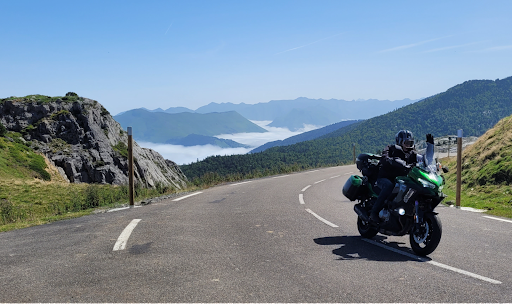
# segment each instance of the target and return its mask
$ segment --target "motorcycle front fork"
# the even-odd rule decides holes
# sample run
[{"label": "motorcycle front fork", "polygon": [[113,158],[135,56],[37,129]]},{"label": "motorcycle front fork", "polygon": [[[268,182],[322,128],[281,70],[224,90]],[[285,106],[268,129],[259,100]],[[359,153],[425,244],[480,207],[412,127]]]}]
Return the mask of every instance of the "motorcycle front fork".
[{"label": "motorcycle front fork", "polygon": [[416,224],[420,224],[423,223],[423,211],[420,210],[419,206],[419,202],[417,201],[415,201],[415,213],[414,217],[415,221]]}]

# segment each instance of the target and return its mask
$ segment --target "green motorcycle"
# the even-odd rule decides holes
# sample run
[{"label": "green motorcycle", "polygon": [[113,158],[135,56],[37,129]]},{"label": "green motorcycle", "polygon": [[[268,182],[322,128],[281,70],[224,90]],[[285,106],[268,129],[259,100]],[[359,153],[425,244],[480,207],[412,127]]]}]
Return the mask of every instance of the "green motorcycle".
[{"label": "green motorcycle", "polygon": [[[442,231],[441,221],[434,210],[439,203],[446,197],[442,192],[445,181],[434,158],[434,148],[432,144],[427,144],[427,150],[424,156],[419,156],[417,165],[411,168],[407,176],[400,176],[396,178],[396,183],[391,195],[387,199],[384,207],[379,214],[380,221],[377,225],[370,222],[369,214],[378,196],[374,187],[378,170],[379,155],[369,154],[361,154],[357,157],[356,164],[363,176],[353,175],[348,179],[343,188],[343,193],[350,201],[358,201],[353,210],[358,214],[357,227],[362,237],[371,238],[378,233],[386,235],[401,236],[409,234],[412,251],[421,256],[425,256],[433,252],[437,247],[441,239]],[[443,172],[447,172],[447,168],[443,168]]]}]

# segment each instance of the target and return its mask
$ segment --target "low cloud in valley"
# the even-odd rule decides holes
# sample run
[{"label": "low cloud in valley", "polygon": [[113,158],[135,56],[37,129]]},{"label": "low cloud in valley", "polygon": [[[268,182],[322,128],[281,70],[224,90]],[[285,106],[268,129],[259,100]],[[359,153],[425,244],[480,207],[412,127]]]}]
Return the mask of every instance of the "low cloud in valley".
[{"label": "low cloud in valley", "polygon": [[187,164],[205,159],[206,157],[216,155],[226,155],[245,154],[257,147],[271,141],[282,140],[292,136],[316,129],[317,126],[306,125],[304,129],[293,132],[285,128],[278,128],[265,126],[271,121],[252,121],[256,124],[266,129],[269,132],[261,133],[244,133],[216,135],[217,138],[230,139],[245,145],[249,145],[251,148],[223,148],[216,146],[208,145],[185,147],[186,146],[143,142],[136,141],[141,147],[153,149],[158,152],[166,159],[172,160],[179,165]]}]

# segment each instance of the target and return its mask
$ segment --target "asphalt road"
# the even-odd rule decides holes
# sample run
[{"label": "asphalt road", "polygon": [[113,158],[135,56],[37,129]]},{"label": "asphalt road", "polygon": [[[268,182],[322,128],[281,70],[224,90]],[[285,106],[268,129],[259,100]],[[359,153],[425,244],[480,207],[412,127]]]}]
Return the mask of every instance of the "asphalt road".
[{"label": "asphalt road", "polygon": [[372,241],[364,240],[358,235],[353,204],[341,195],[341,188],[351,172],[356,173],[355,165],[260,179],[214,187],[178,201],[169,200],[138,208],[93,215],[15,231],[0,233],[0,302],[352,302],[512,302],[512,221],[442,206],[436,208],[443,224],[443,235],[440,246],[426,260],[415,257],[410,247],[408,237],[388,237],[377,235]]}]

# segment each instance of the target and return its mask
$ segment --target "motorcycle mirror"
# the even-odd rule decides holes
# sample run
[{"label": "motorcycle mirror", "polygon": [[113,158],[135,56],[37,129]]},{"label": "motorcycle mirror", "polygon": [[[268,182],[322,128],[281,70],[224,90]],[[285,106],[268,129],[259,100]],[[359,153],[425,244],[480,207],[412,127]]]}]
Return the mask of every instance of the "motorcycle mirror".
[{"label": "motorcycle mirror", "polygon": [[444,166],[443,165],[442,170],[444,173],[448,173],[449,171],[448,167]]}]

